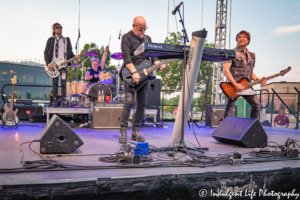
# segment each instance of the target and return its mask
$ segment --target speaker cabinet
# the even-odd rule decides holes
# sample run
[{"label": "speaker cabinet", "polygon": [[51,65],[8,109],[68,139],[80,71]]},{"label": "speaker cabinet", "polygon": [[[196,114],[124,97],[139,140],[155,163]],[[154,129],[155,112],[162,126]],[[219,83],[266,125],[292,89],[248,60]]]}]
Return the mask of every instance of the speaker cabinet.
[{"label": "speaker cabinet", "polygon": [[113,128],[118,128],[119,130],[121,123],[121,115],[124,104],[122,103],[106,103],[96,102],[92,102],[91,107],[91,124],[93,129]]},{"label": "speaker cabinet", "polygon": [[212,137],[218,141],[222,143],[225,143],[239,146],[244,147],[253,148],[260,147],[264,147],[266,146],[268,141],[268,137],[265,131],[260,123],[258,119],[248,118],[226,117],[222,123],[218,126],[212,134]]},{"label": "speaker cabinet", "polygon": [[60,118],[56,115],[53,115],[49,122],[42,131],[40,135],[40,153],[47,154],[67,154],[72,152],[84,144],[80,137]]},{"label": "speaker cabinet", "polygon": [[147,99],[146,106],[152,106],[159,107],[160,105],[160,100],[161,84],[161,80],[159,79],[155,79],[151,81],[150,80],[148,94]]},{"label": "speaker cabinet", "polygon": [[[224,114],[226,106],[227,105],[207,105],[206,110],[206,118],[205,125],[207,126],[214,127],[212,128],[218,127],[218,125],[222,122],[224,118]],[[237,113],[236,106],[232,109],[231,113],[231,117],[236,117],[237,115]]]}]

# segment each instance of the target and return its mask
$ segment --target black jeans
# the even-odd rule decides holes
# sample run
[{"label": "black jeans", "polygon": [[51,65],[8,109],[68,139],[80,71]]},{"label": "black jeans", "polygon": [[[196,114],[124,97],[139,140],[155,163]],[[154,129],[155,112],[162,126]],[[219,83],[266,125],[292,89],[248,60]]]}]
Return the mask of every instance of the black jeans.
[{"label": "black jeans", "polygon": [[133,120],[132,118],[133,124],[132,131],[134,132],[138,132],[140,128],[141,124],[143,118],[146,105],[147,98],[149,86],[149,81],[147,81],[140,89],[135,92],[130,91],[125,84],[123,85],[125,94],[125,101],[121,116],[121,127],[120,131],[122,132],[126,132],[128,128],[128,122],[130,114],[131,109],[134,104],[135,97],[135,93],[136,93],[137,97],[136,96],[137,105],[136,112],[133,116]]},{"label": "black jeans", "polygon": [[[67,76],[68,72],[67,69],[65,69],[60,72],[61,82],[61,99],[64,99],[66,96],[66,88]],[[58,94],[58,78],[60,77],[55,77],[57,78],[52,78],[53,92],[53,98],[56,98],[57,100]],[[61,79],[64,77],[62,77],[62,73],[66,73],[65,79]]]},{"label": "black jeans", "polygon": [[[250,95],[252,96],[244,95],[246,96],[242,96],[250,105],[252,108],[252,109],[251,113],[250,118],[257,118],[259,117],[260,105],[260,104],[256,96],[257,95]],[[235,105],[235,103],[237,99],[233,100],[228,99],[228,102],[225,111],[224,115],[224,119],[231,114],[231,111]]]}]

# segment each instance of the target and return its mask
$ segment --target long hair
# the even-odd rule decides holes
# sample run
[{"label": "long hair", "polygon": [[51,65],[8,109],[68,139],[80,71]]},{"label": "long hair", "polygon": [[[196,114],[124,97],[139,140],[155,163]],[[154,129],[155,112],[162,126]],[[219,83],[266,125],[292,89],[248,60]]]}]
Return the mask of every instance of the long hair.
[{"label": "long hair", "polygon": [[61,24],[57,22],[53,24],[52,27],[52,36],[56,35],[55,34],[53,31],[57,25],[60,25],[61,27]]}]

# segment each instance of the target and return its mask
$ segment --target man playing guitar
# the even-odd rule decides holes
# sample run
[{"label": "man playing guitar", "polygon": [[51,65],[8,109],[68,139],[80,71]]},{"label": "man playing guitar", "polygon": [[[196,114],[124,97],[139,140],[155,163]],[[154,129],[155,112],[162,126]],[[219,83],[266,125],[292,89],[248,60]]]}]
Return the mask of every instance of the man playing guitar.
[{"label": "man playing guitar", "polygon": [[[229,60],[224,62],[224,74],[232,85],[235,87],[238,92],[244,91],[244,86],[237,83],[241,78],[246,77],[251,82],[252,80],[256,80],[259,78],[253,73],[253,69],[255,66],[255,54],[246,49],[250,42],[250,34],[243,30],[238,33],[236,37],[237,47],[234,49],[236,53],[236,58],[233,60]],[[258,118],[260,109],[260,104],[255,94],[250,96],[246,95],[242,95],[245,100],[251,105],[252,109],[250,118]],[[232,101],[229,97],[227,105],[225,110],[224,117],[225,119],[231,112],[231,111],[235,105],[236,99]],[[261,84],[262,85],[266,83],[266,80],[262,79]]]},{"label": "man playing guitar", "polygon": [[[64,57],[65,60],[69,59],[75,56],[73,52],[72,51],[72,47],[70,39],[68,37],[64,38],[62,35],[62,27],[59,23],[55,23],[52,25],[53,31],[53,36],[48,39],[44,53],[44,57],[46,64],[51,70],[55,70],[51,62],[56,60],[56,59],[60,57]],[[61,107],[65,108],[66,106],[66,89],[67,73],[67,69],[63,69],[60,73],[61,79]],[[53,88],[53,102],[52,107],[57,108],[58,85],[58,77],[54,78],[52,78]],[[80,56],[78,54],[75,59],[78,60]],[[69,66],[72,63],[68,63]],[[65,49],[65,45],[67,45],[66,47]]]},{"label": "man playing guitar", "polygon": [[[134,18],[133,25],[133,29],[127,33],[123,35],[121,45],[122,56],[124,62],[119,74],[122,75],[122,71],[126,66],[131,73],[132,77],[134,83],[139,83],[140,79],[140,76],[137,72],[135,66],[137,66],[146,60],[149,60],[149,57],[140,57],[134,56],[134,52],[142,43],[147,42],[151,42],[151,38],[144,34],[147,28],[146,21],[143,17],[139,16]],[[133,92],[124,85],[125,98],[125,102],[121,116],[121,126],[119,138],[119,143],[127,143],[127,135],[128,123],[131,107],[133,106],[135,93],[136,93],[137,107],[136,112],[133,118],[132,136],[131,139],[133,140],[142,142],[146,140],[142,137],[139,131],[143,117],[146,104],[149,85],[149,81],[147,81],[140,89],[135,92]],[[152,57],[151,60],[154,64],[160,63],[157,58]],[[163,65],[160,68],[161,71],[167,65]]]}]

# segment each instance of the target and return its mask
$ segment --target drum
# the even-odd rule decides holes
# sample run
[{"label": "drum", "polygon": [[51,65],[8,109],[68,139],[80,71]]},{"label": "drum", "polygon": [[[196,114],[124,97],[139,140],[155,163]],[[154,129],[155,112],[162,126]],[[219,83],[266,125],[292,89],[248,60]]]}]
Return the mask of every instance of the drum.
[{"label": "drum", "polygon": [[77,94],[80,94],[85,92],[88,85],[88,82],[82,81],[78,81],[77,84]]},{"label": "drum", "polygon": [[107,85],[112,83],[113,81],[112,75],[110,71],[104,70],[106,71],[102,71],[99,73],[99,77],[100,83],[106,84]]},{"label": "drum", "polygon": [[110,96],[110,102],[112,99],[112,93],[110,89],[107,85],[100,83],[94,83],[96,84],[91,85],[86,89],[85,94],[89,95],[89,97],[94,97],[95,99],[91,101],[97,101],[98,97],[99,91],[103,90],[104,92],[104,100],[106,96]]},{"label": "drum", "polygon": [[71,96],[72,94],[72,82],[67,82],[66,85],[66,94],[67,96]]},{"label": "drum", "polygon": [[88,82],[82,81],[77,81],[79,82],[74,81],[72,82],[67,82],[66,84],[67,92],[67,96],[78,96],[82,93],[84,93],[88,85]]}]

